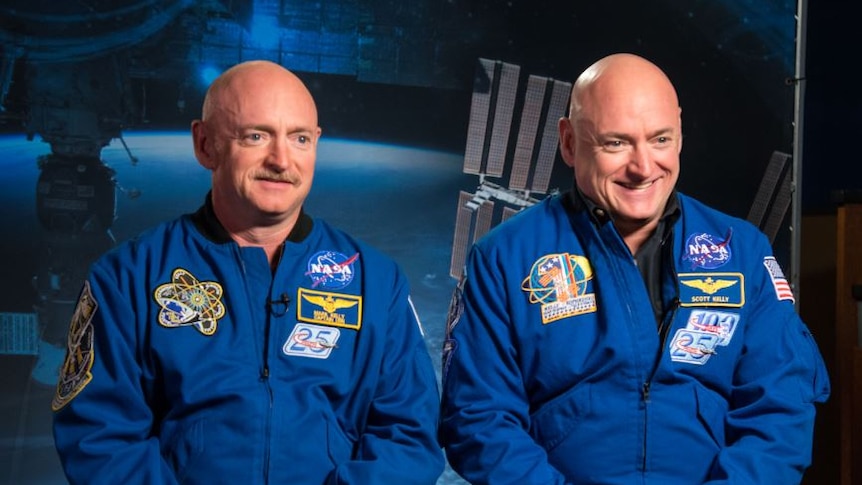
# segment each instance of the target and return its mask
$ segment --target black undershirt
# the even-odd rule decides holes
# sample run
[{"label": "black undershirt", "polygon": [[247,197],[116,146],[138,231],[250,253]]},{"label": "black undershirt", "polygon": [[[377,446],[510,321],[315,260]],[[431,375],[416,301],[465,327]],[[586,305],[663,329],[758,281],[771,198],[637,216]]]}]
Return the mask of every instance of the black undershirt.
[{"label": "black undershirt", "polygon": [[[665,313],[662,282],[664,263],[672,257],[670,243],[674,225],[680,214],[680,208],[675,190],[669,198],[662,216],[655,230],[640,247],[633,259],[640,272],[649,295],[657,325],[661,324]],[[598,206],[582,194],[580,190],[576,189],[570,193],[570,199],[576,209],[580,207],[589,211],[592,220],[598,227],[613,220],[608,211]]]}]

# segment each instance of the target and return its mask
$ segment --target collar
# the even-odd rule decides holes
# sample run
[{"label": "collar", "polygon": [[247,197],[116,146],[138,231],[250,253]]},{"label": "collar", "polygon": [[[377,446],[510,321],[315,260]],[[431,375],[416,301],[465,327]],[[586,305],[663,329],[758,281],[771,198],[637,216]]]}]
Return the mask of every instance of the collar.
[{"label": "collar", "polygon": [[[191,217],[194,224],[204,237],[216,243],[225,243],[233,241],[230,235],[217,218],[214,211],[212,201],[211,191],[206,194],[205,202]],[[311,231],[313,224],[312,218],[305,213],[304,209],[300,208],[300,214],[294,226],[285,240],[289,242],[300,242],[306,238]]]},{"label": "collar", "polygon": [[[575,187],[572,191],[570,191],[567,198],[573,209],[577,211],[584,210],[588,212],[591,220],[598,228],[613,219],[609,211],[599,206],[585,196],[579,188]],[[660,232],[666,235],[667,231],[671,228],[678,218],[681,212],[677,191],[674,189],[669,196],[662,215],[659,221]]]}]

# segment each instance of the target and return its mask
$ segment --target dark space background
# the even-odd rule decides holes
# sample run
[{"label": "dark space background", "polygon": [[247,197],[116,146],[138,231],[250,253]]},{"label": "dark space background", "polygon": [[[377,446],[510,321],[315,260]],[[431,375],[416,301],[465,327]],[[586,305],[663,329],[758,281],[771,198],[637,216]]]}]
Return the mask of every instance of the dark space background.
[{"label": "dark space background", "polygon": [[[860,43],[857,23],[862,13],[862,3],[838,0],[807,1],[806,70],[805,74],[804,125],[802,143],[802,213],[816,229],[832,230],[838,200],[832,196],[836,190],[855,194],[858,203],[862,186],[862,160],[858,151],[846,146],[845,141],[856,140],[862,131],[862,95],[859,90],[859,79],[855,65],[859,55]],[[845,380],[838,383],[836,371],[839,365],[836,349],[835,292],[849,290],[836,287],[834,271],[819,266],[835,257],[835,235],[825,234],[805,234],[808,244],[800,249],[802,261],[813,261],[810,273],[805,275],[808,284],[802,287],[802,311],[817,338],[829,368],[833,390],[831,399],[818,410],[813,465],[803,482],[813,484],[838,484],[842,478],[846,479],[851,464],[838,461],[841,455],[849,457],[846,450],[859,449],[854,440],[854,448],[846,448],[853,439],[849,429],[839,430],[843,411],[839,406],[840,396],[847,394],[846,386],[858,386],[858,375],[856,383]],[[849,412],[858,423],[859,409],[851,409]],[[857,250],[862,250],[862,241],[858,241]],[[851,480],[857,479],[857,472],[853,471]]]},{"label": "dark space background", "polygon": [[856,22],[862,14],[862,5],[856,2],[838,0],[808,1],[808,24],[806,58],[803,153],[802,176],[802,198],[804,213],[811,214],[835,212],[831,192],[837,190],[859,190],[862,186],[862,158],[857,150],[848,147],[845,142],[852,146],[862,131],[862,96],[859,91],[861,78],[856,67],[862,46]]}]

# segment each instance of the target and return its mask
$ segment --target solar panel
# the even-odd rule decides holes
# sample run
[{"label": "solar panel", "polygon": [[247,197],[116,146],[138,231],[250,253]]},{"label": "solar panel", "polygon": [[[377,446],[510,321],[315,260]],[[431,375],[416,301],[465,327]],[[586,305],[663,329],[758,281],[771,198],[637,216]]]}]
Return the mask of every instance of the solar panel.
[{"label": "solar panel", "polygon": [[494,202],[490,201],[487,201],[482,203],[478,210],[476,212],[476,222],[474,230],[474,241],[477,241],[489,231],[491,227],[494,206]]},{"label": "solar panel", "polygon": [[[485,140],[490,111],[490,105],[492,93],[490,87],[479,82],[480,77],[474,85],[469,119],[463,172],[477,175],[481,173],[483,157],[485,153]],[[490,80],[490,86],[493,86],[495,75],[494,62],[484,59],[479,59],[479,68],[484,74],[478,74]]]},{"label": "solar panel", "polygon": [[472,199],[472,194],[464,191],[460,191],[456,215],[456,219],[450,266],[450,276],[456,279],[460,279],[463,272],[467,252],[470,242],[470,228],[473,217],[473,212],[466,207],[466,203]]},{"label": "solar panel", "polygon": [[772,244],[773,243],[792,201],[791,170],[787,170],[783,176],[780,185],[777,190],[773,204],[762,230]]},{"label": "solar panel", "polygon": [[0,314],[0,355],[38,355],[39,343],[38,317],[33,313],[14,313],[4,312]]},{"label": "solar panel", "polygon": [[[555,159],[558,142],[557,122],[565,113],[572,84],[530,74],[527,78],[526,88],[519,91],[520,66],[480,58],[472,97],[463,173],[478,175],[481,179],[475,194],[460,191],[450,266],[450,277],[461,279],[470,247],[497,223],[505,221],[521,210],[538,202],[530,193],[547,193]],[[516,113],[519,117],[514,148],[510,153],[508,139],[513,136],[513,120]],[[508,174],[508,181],[496,183],[485,176],[501,178]]]},{"label": "solar panel", "polygon": [[504,207],[503,211],[502,216],[501,222],[505,221],[516,214],[521,211],[508,207]]},{"label": "solar panel", "polygon": [[532,191],[538,193],[546,193],[549,185],[556,156],[559,139],[558,120],[565,115],[567,102],[569,98],[572,83],[554,81],[552,88],[543,131],[531,187]]},{"label": "solar panel", "polygon": [[530,169],[532,164],[538,126],[541,120],[541,116],[545,95],[545,90],[547,82],[546,78],[531,75],[528,79],[527,87],[520,122],[519,132],[513,159],[513,164],[508,186],[513,189],[526,190]]},{"label": "solar panel", "polygon": [[492,176],[498,177],[502,176],[504,171],[509,137],[513,117],[519,79],[520,67],[506,63],[499,63],[500,73],[496,99],[490,144],[488,148],[488,157],[485,173]]},{"label": "solar panel", "polygon": [[778,151],[774,151],[771,156],[748,215],[747,220],[755,225],[760,226],[779,185],[781,177],[787,163],[792,156]]}]

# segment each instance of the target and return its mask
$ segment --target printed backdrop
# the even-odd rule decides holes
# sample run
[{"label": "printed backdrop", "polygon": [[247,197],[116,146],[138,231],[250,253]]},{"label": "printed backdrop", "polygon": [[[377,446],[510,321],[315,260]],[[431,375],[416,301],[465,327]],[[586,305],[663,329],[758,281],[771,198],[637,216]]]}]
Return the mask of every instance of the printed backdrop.
[{"label": "printed backdrop", "polygon": [[[465,145],[479,58],[516,65],[522,73],[568,83],[598,57],[623,50],[644,55],[664,68],[677,86],[683,108],[684,146],[680,190],[744,219],[756,204],[763,176],[772,170],[772,185],[780,185],[792,164],[769,165],[774,156],[793,155],[796,2],[790,0],[685,2],[669,0],[612,2],[509,0],[334,1],[264,0],[121,0],[84,3],[10,0],[1,7],[0,148],[3,175],[0,179],[2,285],[0,297],[0,482],[19,484],[65,484],[53,447],[49,407],[71,309],[89,263],[101,252],[158,222],[196,209],[210,185],[208,174],[194,160],[188,126],[198,112],[205,88],[220,70],[245,59],[273,59],[304,78],[317,100],[323,132],[314,187],[306,208],[312,215],[326,219],[394,256],[410,277],[415,302],[426,329],[428,349],[438,367],[448,300],[455,283],[449,272],[459,191],[475,191],[479,178],[463,172]],[[779,217],[775,232],[776,254],[789,275],[790,252],[789,217]],[[557,159],[548,190],[571,188],[571,175]],[[45,204],[47,193],[65,195],[68,204]],[[439,484],[463,483],[449,470]],[[769,198],[759,204],[767,212],[782,203]]]}]

